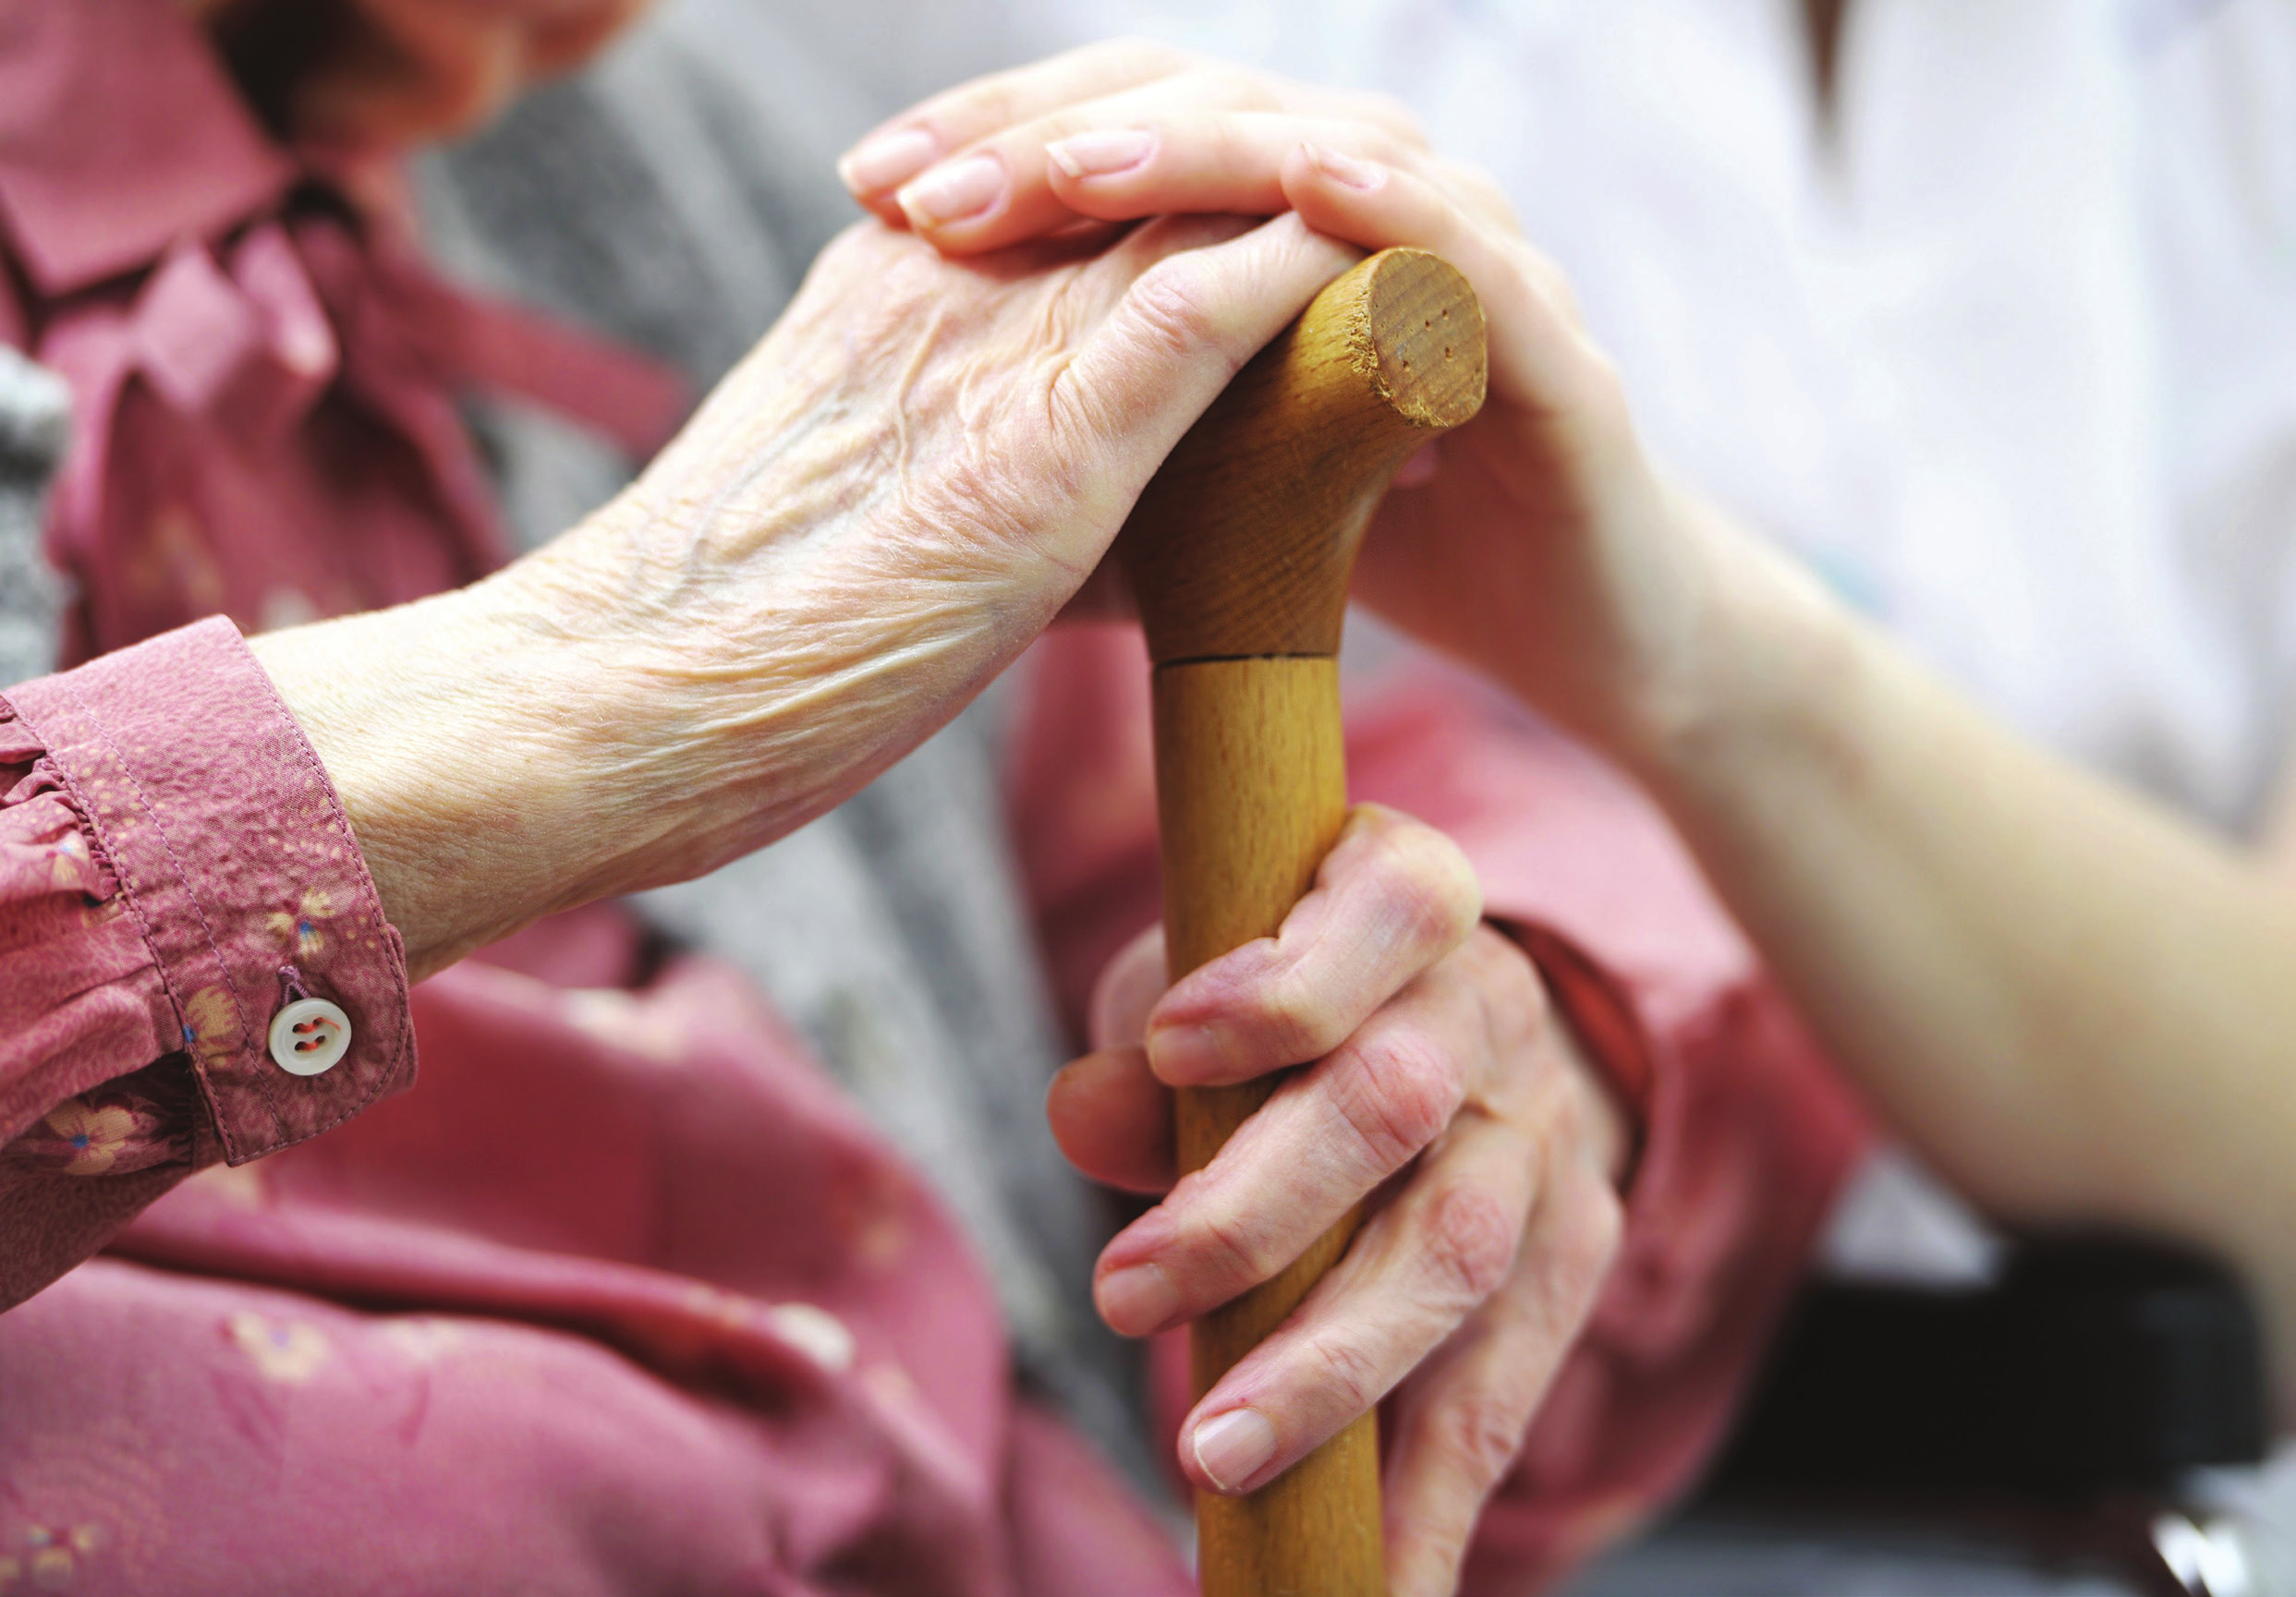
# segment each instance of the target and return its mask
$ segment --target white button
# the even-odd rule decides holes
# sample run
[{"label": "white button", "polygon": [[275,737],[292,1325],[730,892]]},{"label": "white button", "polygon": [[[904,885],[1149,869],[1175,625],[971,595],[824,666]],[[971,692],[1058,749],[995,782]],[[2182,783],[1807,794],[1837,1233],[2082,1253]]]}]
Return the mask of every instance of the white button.
[{"label": "white button", "polygon": [[323,1073],[342,1059],[349,1046],[352,1029],[346,1013],[337,1005],[323,999],[307,998],[288,1003],[275,1014],[269,1030],[268,1046],[273,1059],[282,1069],[302,1077]]},{"label": "white button", "polygon": [[832,1313],[808,1302],[793,1301],[777,1304],[768,1312],[772,1326],[781,1336],[812,1358],[815,1362],[832,1373],[844,1373],[853,1368],[856,1339],[844,1323]]}]

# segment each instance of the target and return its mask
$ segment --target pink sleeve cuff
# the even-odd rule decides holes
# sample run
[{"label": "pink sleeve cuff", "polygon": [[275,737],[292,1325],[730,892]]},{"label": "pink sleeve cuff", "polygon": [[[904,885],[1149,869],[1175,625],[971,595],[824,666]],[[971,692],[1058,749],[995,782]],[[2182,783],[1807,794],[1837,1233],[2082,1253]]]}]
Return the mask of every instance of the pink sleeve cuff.
[{"label": "pink sleeve cuff", "polygon": [[1653,1110],[1658,1069],[1657,1049],[1639,1018],[1632,994],[1565,934],[1543,923],[1492,916],[1490,921],[1530,957],[1555,1009],[1568,1023],[1594,1066],[1601,1071],[1631,1121],[1632,1148],[1627,1166],[1629,1186],[1639,1161]]},{"label": "pink sleeve cuff", "polygon": [[[81,817],[92,848],[108,866],[149,950],[225,1159],[237,1165],[318,1134],[413,1081],[415,1054],[402,943],[386,920],[345,814],[315,753],[232,624],[218,618],[194,624],[8,691],[16,718],[44,749],[43,764]],[[291,983],[342,1008],[351,1021],[348,1052],[323,1074],[297,1076],[273,1060],[268,1032]],[[151,1062],[123,1058],[120,1074]]]}]

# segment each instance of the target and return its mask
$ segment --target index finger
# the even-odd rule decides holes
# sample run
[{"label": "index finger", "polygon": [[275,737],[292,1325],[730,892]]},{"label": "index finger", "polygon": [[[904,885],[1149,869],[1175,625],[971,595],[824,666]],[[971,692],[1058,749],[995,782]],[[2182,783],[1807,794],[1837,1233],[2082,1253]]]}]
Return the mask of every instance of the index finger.
[{"label": "index finger", "polygon": [[1189,56],[1151,41],[1135,38],[1100,42],[1014,69],[976,79],[918,103],[871,130],[837,162],[838,175],[856,200],[892,225],[905,226],[905,216],[893,198],[895,189],[935,162],[1015,123],[1035,118],[1063,105],[1095,98],[1175,74],[1190,66]]},{"label": "index finger", "polygon": [[1355,808],[1308,891],[1273,937],[1248,943],[1184,976],[1150,1010],[1146,1045],[1155,1072],[1169,1084],[1197,1086],[1236,1083],[1329,1054],[1385,1003],[1465,941],[1480,920],[1481,889],[1464,854],[1441,832],[1393,811],[1367,804]]}]

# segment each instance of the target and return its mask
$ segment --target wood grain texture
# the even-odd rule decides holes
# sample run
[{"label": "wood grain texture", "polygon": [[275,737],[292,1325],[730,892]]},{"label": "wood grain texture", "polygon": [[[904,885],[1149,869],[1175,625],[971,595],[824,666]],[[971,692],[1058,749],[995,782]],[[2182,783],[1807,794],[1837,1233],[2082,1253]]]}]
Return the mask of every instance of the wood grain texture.
[{"label": "wood grain texture", "polygon": [[[1397,466],[1426,442],[1475,415],[1485,393],[1484,324],[1473,290],[1449,264],[1421,251],[1391,250],[1370,258],[1326,289],[1293,326],[1247,364],[1173,453],[1141,499],[1117,544],[1155,658],[1154,712],[1168,959],[1173,979],[1249,940],[1272,935],[1308,887],[1345,819],[1346,795],[1336,657],[1352,566],[1369,515]],[[1198,1494],[1199,1570],[1206,1597],[1377,1597],[1385,1591],[1375,1419],[1366,1416],[1248,1498]],[[1352,1214],[1276,1277],[1199,1320],[1192,1329],[1192,1372],[1199,1397],[1283,1320],[1344,1251],[1357,1221]],[[1274,1076],[1244,1086],[1181,1093],[1176,1114],[1181,1169],[1199,1169],[1279,1085]]]},{"label": "wood grain texture", "polygon": [[1370,514],[1396,468],[1424,443],[1476,413],[1485,391],[1485,333],[1479,301],[1454,267],[1424,250],[1391,249],[1369,258],[1324,290],[1295,322],[1250,361],[1173,452],[1140,498],[1116,543],[1156,661],[1239,655],[1336,653],[1353,563]]},{"label": "wood grain texture", "polygon": [[[1173,978],[1248,940],[1271,935],[1308,887],[1345,819],[1346,799],[1336,659],[1327,657],[1265,657],[1166,664],[1154,672],[1154,714],[1169,963]],[[1197,1495],[1199,1557],[1205,1591],[1214,1597],[1258,1597],[1291,1592],[1374,1597],[1384,1591],[1375,1418],[1367,1415],[1248,1499]],[[1194,1386],[1199,1396],[1281,1323],[1344,1250],[1356,1224],[1352,1214],[1277,1276],[1197,1321],[1190,1337]],[[1199,1169],[1275,1089],[1277,1077],[1241,1085],[1179,1094],[1177,1130],[1181,1169]]]}]

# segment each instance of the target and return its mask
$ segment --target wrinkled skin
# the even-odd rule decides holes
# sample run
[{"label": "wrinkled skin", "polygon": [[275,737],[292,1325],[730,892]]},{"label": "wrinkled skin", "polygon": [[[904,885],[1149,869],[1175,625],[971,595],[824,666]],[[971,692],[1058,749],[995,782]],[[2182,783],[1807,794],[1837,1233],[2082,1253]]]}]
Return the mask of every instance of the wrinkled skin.
[{"label": "wrinkled skin", "polygon": [[[1355,254],[1289,215],[1248,232],[1236,220],[1167,221],[1049,239],[1049,225],[955,258],[912,234],[865,223],[828,249],[783,320],[626,494],[547,549],[462,593],[258,639],[257,650],[328,764],[418,974],[557,908],[705,871],[829,808],[939,727],[1079,593],[1152,469],[1237,367]],[[1064,1072],[1051,1103],[1064,1145],[1093,1174],[1144,1190],[1169,1185],[1169,1084],[1233,1080],[1313,1060],[1219,1161],[1117,1240],[1102,1261],[1098,1290],[1111,1323],[1141,1333],[1190,1315],[1271,1273],[1354,1202],[1378,1194],[1363,1240],[1293,1322],[1200,1405],[1184,1441],[1184,1466],[1213,1490],[1254,1486],[1382,1396],[1399,1390],[1389,1540],[1399,1592],[1440,1591],[1595,1296],[1614,1248],[1625,1139],[1617,1107],[1551,1015],[1528,959],[1479,919],[1479,894],[1455,847],[1405,817],[1363,811],[1281,935],[1214,964],[1159,999],[1155,947],[1136,946],[1106,982],[1094,1055]],[[276,86],[276,115],[304,135],[380,146],[467,127],[584,47],[580,17],[609,26],[626,6],[358,0],[335,42]],[[1264,1421],[1273,1448],[1238,1469],[1238,1414]],[[1419,586],[1433,623],[1446,614],[1449,567]]]},{"label": "wrinkled skin", "polygon": [[[1030,644],[1095,569],[1170,442],[1310,291],[1347,264],[1348,254],[1291,224],[1222,245],[1242,224],[1202,219],[1153,224],[1106,252],[1054,244],[976,262],[950,262],[873,224],[855,227],[826,250],[782,321],[614,508],[552,553],[546,569],[565,579],[569,600],[613,582],[617,622],[638,611],[662,646],[650,667],[669,702],[691,699],[724,759],[755,771],[742,826],[784,830],[844,797],[944,721]],[[785,768],[808,773],[784,812],[760,811],[755,794]],[[730,671],[744,682],[737,704],[716,702]]]},{"label": "wrinkled skin", "polygon": [[545,912],[704,872],[821,814],[929,735],[1018,655],[1098,565],[1142,485],[1235,369],[1352,258],[1288,218],[1262,224],[1202,218],[1151,224],[1099,253],[1071,242],[979,261],[949,261],[917,238],[863,222],[826,249],[782,321],[630,489],[572,532],[480,585],[399,609],[265,636],[257,646],[341,786],[383,896],[419,970],[434,969]]},{"label": "wrinkled skin", "polygon": [[[1199,1486],[1229,1492],[1259,1486],[1355,1417],[1391,1394],[1385,1509],[1391,1588],[1403,1597],[1449,1590],[1482,1504],[1512,1460],[1551,1377],[1575,1339],[1616,1252],[1622,1217],[1614,1182],[1626,1153],[1621,1115],[1548,1006],[1537,974],[1519,947],[1479,919],[1480,897],[1466,861],[1441,833],[1379,806],[1361,806],[1278,936],[1251,943],[1165,990],[1161,936],[1150,932],[1111,962],[1095,997],[1092,1053],[1062,1072],[1049,1100],[1055,1137],[1079,1169],[1113,1186],[1169,1195],[1106,1248],[1097,1268],[1097,1301],[1114,1329],[1141,1336],[1184,1322],[1274,1274],[1360,1199],[1371,1213],[1349,1252],[1287,1322],[1202,1398],[1183,1429],[1182,1465]],[[1227,1083],[1307,1060],[1204,1169],[1174,1183],[1171,1086]],[[1255,1462],[1242,1441],[1274,1445]]]},{"label": "wrinkled skin", "polygon": [[[1624,1143],[1618,1113],[1546,1010],[1536,975],[1516,948],[1484,926],[1457,851],[1416,822],[1363,811],[1282,932],[1211,963],[1162,995],[1154,950],[1134,948],[1105,976],[1099,1052],[1072,1066],[1053,1093],[1054,1122],[1071,1159],[1102,1180],[1170,1196],[1110,1245],[1099,1264],[1099,1304],[1116,1329],[1140,1334],[1190,1316],[1272,1275],[1355,1200],[1378,1205],[1361,1240],[1296,1314],[1199,1403],[1182,1432],[1182,1465],[1201,1487],[1248,1490],[1391,1390],[1397,1395],[1386,1509],[1390,1579],[1399,1597],[1452,1591],[1479,1508],[1514,1458],[1550,1378],[1583,1327],[1617,1250]],[[1704,599],[1705,563],[1634,440],[1614,374],[1585,335],[1561,277],[1523,240],[1491,183],[1433,154],[1410,114],[1389,100],[1306,87],[1132,42],[1091,47],[961,87],[890,120],[847,155],[840,169],[858,201],[960,258],[1080,224],[1176,212],[1286,213],[1365,249],[1408,244],[1442,253],[1470,277],[1489,318],[1490,388],[1484,411],[1410,466],[1378,514],[1358,572],[1357,597],[1618,752],[1661,724]],[[1306,1062],[1208,1170],[1171,1185],[1169,1087],[1244,1078]]]},{"label": "wrinkled skin", "polygon": [[[1641,449],[1615,370],[1585,330],[1567,280],[1523,236],[1499,188],[1482,173],[1432,151],[1411,112],[1388,97],[1326,91],[1129,40],[1092,46],[960,87],[888,120],[847,154],[840,168],[856,199],[893,224],[911,227],[954,255],[1002,248],[1087,218],[1111,223],[1174,212],[1295,213],[1322,234],[1368,250],[1406,244],[1443,254],[1473,282],[1488,318],[1490,384],[1484,410],[1407,469],[1376,517],[1358,566],[1356,598],[1414,635],[1500,680],[1563,724],[1632,765],[1643,764],[1695,698],[1717,594],[1744,539],[1666,484]],[[936,213],[954,196],[972,207],[957,217]]]}]

